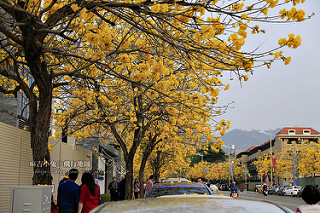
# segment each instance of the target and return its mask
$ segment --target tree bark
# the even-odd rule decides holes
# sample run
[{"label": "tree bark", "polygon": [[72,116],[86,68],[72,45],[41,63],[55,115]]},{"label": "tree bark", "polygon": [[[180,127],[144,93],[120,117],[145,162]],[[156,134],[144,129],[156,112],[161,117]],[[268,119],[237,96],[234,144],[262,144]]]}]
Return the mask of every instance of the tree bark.
[{"label": "tree bark", "polygon": [[51,81],[43,83],[41,90],[39,87],[39,100],[31,98],[30,103],[30,108],[29,123],[31,138],[31,146],[33,153],[33,160],[34,172],[33,181],[32,181],[34,185],[39,184],[43,184],[52,185],[52,178],[50,170],[50,154],[48,149],[48,145],[50,122],[51,115],[52,95]]},{"label": "tree bark", "polygon": [[163,165],[162,158],[161,158],[162,153],[161,151],[157,151],[157,155],[155,161],[156,161],[154,167],[153,172],[154,170],[155,180],[158,181],[159,181],[160,175],[160,170]]},{"label": "tree bark", "polygon": [[53,96],[52,94],[53,88],[51,75],[49,73],[45,62],[43,59],[44,56],[42,50],[41,41],[38,40],[39,36],[34,36],[33,28],[23,28],[24,42],[25,57],[31,74],[39,91],[39,95],[35,94],[32,87],[29,88],[24,91],[29,100],[29,123],[31,138],[31,146],[33,153],[34,169],[33,184],[45,184],[52,185],[52,178],[50,170],[50,154],[48,148],[49,131],[50,125],[52,101]]},{"label": "tree bark", "polygon": [[139,194],[140,198],[144,198],[144,191],[145,193],[144,186],[144,172],[148,157],[150,156],[151,152],[149,152],[145,151],[143,155],[143,157],[140,165],[139,174],[140,189],[140,193]]},{"label": "tree bark", "polygon": [[133,179],[133,157],[132,160],[128,160],[126,163],[126,174],[125,179],[126,177],[125,190],[125,200],[128,200],[133,199],[133,195],[134,191],[133,184],[134,180]]}]

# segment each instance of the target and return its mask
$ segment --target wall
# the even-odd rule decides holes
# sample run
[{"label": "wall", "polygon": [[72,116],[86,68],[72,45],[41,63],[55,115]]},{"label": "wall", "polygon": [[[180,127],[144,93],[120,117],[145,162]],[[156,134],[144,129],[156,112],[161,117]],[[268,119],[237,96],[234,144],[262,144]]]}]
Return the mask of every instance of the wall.
[{"label": "wall", "polygon": [[[0,122],[0,213],[8,213],[10,205],[10,191],[9,186],[14,185],[31,185],[32,183],[33,170],[32,165],[32,152],[30,144],[30,133],[17,128]],[[76,168],[81,172],[91,169],[92,156],[92,152],[88,150],[78,146],[61,142],[57,140],[49,142],[55,145],[51,153],[51,168],[53,179],[53,184],[55,189],[54,196],[56,198],[57,187],[59,182],[64,176],[65,172],[72,168]],[[76,183],[81,184],[81,173]]]},{"label": "wall", "polygon": [[29,163],[32,159],[32,153],[30,145],[30,136],[28,132],[22,130],[0,122],[0,213],[8,213],[10,204],[10,194],[11,192],[9,188],[10,185],[31,185],[32,183],[33,170]]}]

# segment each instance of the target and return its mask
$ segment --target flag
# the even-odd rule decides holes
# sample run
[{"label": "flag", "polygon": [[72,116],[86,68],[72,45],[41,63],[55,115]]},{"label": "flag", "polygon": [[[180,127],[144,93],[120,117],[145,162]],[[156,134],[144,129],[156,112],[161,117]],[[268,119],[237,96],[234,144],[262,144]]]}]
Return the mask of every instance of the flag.
[{"label": "flag", "polygon": [[297,166],[298,166],[297,157],[297,153],[291,153],[292,170],[293,176],[293,185],[295,186],[299,185],[298,176],[299,176]]},{"label": "flag", "polygon": [[269,185],[270,184],[268,175],[266,175],[265,181],[266,185]]},{"label": "flag", "polygon": [[277,171],[276,162],[276,157],[272,157],[272,162],[275,174],[276,185],[278,185]]},{"label": "flag", "polygon": [[219,166],[216,166],[219,176],[219,183],[221,183],[221,175],[220,171]]},{"label": "flag", "polygon": [[232,184],[234,182],[233,171],[233,164],[229,164],[230,171],[232,179]]}]

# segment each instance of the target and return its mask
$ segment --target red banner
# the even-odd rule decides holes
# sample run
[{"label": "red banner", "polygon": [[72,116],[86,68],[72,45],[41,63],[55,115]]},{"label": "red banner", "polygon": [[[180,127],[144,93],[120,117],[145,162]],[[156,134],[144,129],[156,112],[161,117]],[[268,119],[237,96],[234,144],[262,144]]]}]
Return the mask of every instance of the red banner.
[{"label": "red banner", "polygon": [[276,165],[276,157],[272,157],[272,161],[273,167],[275,174],[276,185],[278,185],[277,171],[276,168],[277,168]]}]

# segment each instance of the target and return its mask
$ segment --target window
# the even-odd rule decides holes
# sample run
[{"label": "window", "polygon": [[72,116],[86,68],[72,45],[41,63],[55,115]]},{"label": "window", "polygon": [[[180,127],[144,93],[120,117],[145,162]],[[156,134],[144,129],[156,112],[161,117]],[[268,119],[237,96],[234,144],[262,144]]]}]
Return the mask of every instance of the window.
[{"label": "window", "polygon": [[288,135],[295,135],[295,130],[291,129],[289,130],[288,131]]},{"label": "window", "polygon": [[303,130],[303,135],[310,135],[311,133],[311,131],[309,130]]}]

